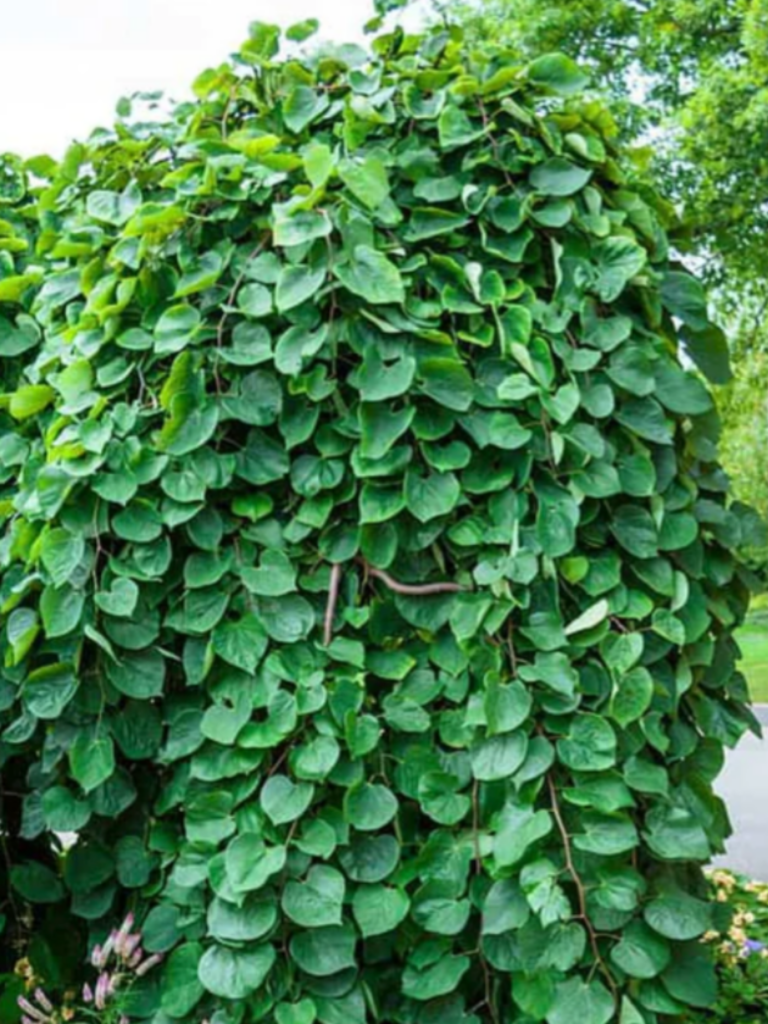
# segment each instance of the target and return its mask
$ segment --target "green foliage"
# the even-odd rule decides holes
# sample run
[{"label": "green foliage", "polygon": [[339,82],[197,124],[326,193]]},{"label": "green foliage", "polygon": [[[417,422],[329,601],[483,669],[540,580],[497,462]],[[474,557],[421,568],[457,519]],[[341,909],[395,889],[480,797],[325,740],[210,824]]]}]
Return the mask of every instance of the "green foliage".
[{"label": "green foliage", "polygon": [[741,352],[735,363],[734,380],[718,394],[718,404],[723,430],[721,445],[723,464],[734,480],[734,493],[744,501],[748,501],[764,516],[768,516],[768,479],[763,462],[762,453],[768,440],[768,404],[765,399],[768,385],[768,356],[761,350]]},{"label": "green foliage", "polygon": [[741,668],[747,680],[752,701],[758,703],[768,703],[768,628],[768,615],[766,615],[766,604],[768,597],[764,592],[752,601],[749,613],[744,625],[736,635],[742,657]]},{"label": "green foliage", "polygon": [[[745,613],[749,575],[732,554],[754,525],[742,505],[731,505],[716,457],[717,420],[707,391],[677,357],[684,351],[715,381],[728,375],[723,337],[707,320],[703,291],[668,254],[676,223],[669,205],[628,178],[607,111],[579,94],[585,76],[567,57],[547,53],[526,66],[504,51],[471,56],[455,28],[375,39],[372,57],[356,46],[279,59],[279,30],[257,23],[234,64],[207,71],[166,123],[127,120],[71,151],[60,167],[37,166],[30,196],[9,189],[23,246],[0,264],[2,477],[0,746],[13,904],[67,921],[66,942],[39,941],[51,961],[83,939],[101,940],[128,905],[137,912],[148,951],[168,953],[164,970],[132,989],[128,1017],[145,1020],[423,1024],[511,1020],[603,1024],[615,1017],[644,1024],[711,999],[711,963],[697,939],[709,924],[701,864],[722,847],[729,821],[711,786],[727,746],[753,724],[731,634]],[[69,852],[50,855],[51,835],[67,822],[79,833]]]}]

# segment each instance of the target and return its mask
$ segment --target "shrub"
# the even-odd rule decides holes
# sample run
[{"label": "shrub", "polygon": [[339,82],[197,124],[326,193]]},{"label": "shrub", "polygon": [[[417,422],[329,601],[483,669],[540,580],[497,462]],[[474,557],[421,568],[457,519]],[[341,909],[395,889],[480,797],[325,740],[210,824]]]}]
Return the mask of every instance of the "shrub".
[{"label": "shrub", "polygon": [[753,881],[724,870],[712,872],[711,883],[715,900],[732,908],[734,913],[720,933],[715,928],[704,936],[704,940],[715,950],[719,989],[717,1001],[711,1010],[690,1016],[691,1021],[727,1024],[737,1021],[741,1024],[760,1024],[768,1013],[768,885]]},{"label": "shrub", "polygon": [[[724,845],[728,815],[711,788],[729,746],[753,723],[731,633],[746,612],[748,576],[732,553],[754,528],[747,511],[728,502],[711,397],[689,360],[715,381],[728,377],[725,338],[707,319],[702,289],[669,254],[677,223],[669,204],[634,184],[607,111],[582,92],[586,77],[567,57],[550,53],[524,67],[505,51],[468,52],[455,28],[377,37],[371,54],[354,45],[279,57],[279,30],[257,23],[235,61],[204,73],[167,120],[132,118],[125,102],[116,128],[72,149],[58,167],[36,160],[12,195],[0,283],[0,353],[8,390],[2,400],[2,756],[9,950],[35,926],[30,958],[51,986],[62,986],[130,908],[138,917],[146,950],[168,958],[131,989],[130,1019],[306,1024],[534,1022],[646,1024],[713,999],[714,971],[700,936],[714,926],[700,865]],[[313,24],[287,33],[300,43]],[[65,851],[57,834],[77,833]]]}]

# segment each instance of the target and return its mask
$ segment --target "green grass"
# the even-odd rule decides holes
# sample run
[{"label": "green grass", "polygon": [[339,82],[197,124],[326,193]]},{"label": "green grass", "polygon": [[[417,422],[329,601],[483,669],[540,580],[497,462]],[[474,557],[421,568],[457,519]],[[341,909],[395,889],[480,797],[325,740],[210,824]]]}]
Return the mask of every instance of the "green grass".
[{"label": "green grass", "polygon": [[768,611],[761,607],[751,611],[745,624],[735,636],[743,654],[739,667],[747,678],[753,702],[768,703]]}]

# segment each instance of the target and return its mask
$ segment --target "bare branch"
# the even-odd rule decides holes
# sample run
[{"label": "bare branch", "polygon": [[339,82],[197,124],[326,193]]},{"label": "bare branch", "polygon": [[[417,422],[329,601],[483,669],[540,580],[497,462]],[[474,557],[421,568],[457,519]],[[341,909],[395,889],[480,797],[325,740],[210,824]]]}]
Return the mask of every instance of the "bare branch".
[{"label": "bare branch", "polygon": [[328,598],[324,621],[324,646],[329,646],[332,640],[333,632],[333,626],[338,598],[340,584],[342,573],[342,567],[341,563],[334,563],[331,568]]},{"label": "bare branch", "polygon": [[380,580],[391,590],[396,593],[408,596],[423,596],[444,593],[456,593],[465,591],[465,588],[458,584],[449,582],[432,583],[415,585],[400,583],[383,570],[367,566],[369,575]]},{"label": "bare branch", "polygon": [[600,951],[597,934],[588,914],[585,887],[575,866],[573,859],[570,837],[563,818],[554,781],[551,774],[547,774],[547,781],[552,812],[562,839],[565,854],[566,868],[577,890],[579,907],[579,916],[587,930],[593,955],[597,966],[607,981],[614,999],[618,1003],[618,991],[616,983]]}]

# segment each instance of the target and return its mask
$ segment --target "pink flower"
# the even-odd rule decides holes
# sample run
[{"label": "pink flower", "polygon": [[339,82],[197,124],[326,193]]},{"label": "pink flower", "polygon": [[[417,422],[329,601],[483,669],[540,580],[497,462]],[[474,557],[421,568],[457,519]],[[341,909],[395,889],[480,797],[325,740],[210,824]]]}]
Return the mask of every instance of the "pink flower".
[{"label": "pink flower", "polygon": [[89,984],[85,983],[83,986],[82,994],[83,1000],[87,1003],[92,1002],[94,997],[93,992]]},{"label": "pink flower", "polygon": [[100,956],[101,962],[99,966],[105,966],[115,946],[118,936],[118,932],[113,930],[101,949]]},{"label": "pink flower", "polygon": [[153,968],[163,961],[163,954],[158,953],[149,957],[137,966],[136,971],[136,978],[142,977],[146,974]]},{"label": "pink flower", "polygon": [[91,954],[91,964],[95,967],[99,968],[103,966],[103,953],[101,945],[95,945]]},{"label": "pink flower", "polygon": [[127,962],[127,967],[131,970],[135,970],[143,959],[144,953],[141,947],[139,947]]},{"label": "pink flower", "polygon": [[50,1018],[46,1013],[44,1013],[38,1008],[34,1006],[23,996],[17,997],[17,1004],[21,1010],[33,1020],[42,1024],[49,1024]]},{"label": "pink flower", "polygon": [[53,1014],[54,1008],[43,989],[39,987],[34,991],[35,999],[39,1006],[49,1014]]},{"label": "pink flower", "polygon": [[111,976],[104,972],[99,975],[96,986],[95,993],[95,1005],[97,1009],[104,1009],[105,1007],[110,990]]},{"label": "pink flower", "polygon": [[127,935],[123,940],[121,954],[124,960],[129,961],[138,947],[141,941],[141,937],[140,932],[132,935]]}]

